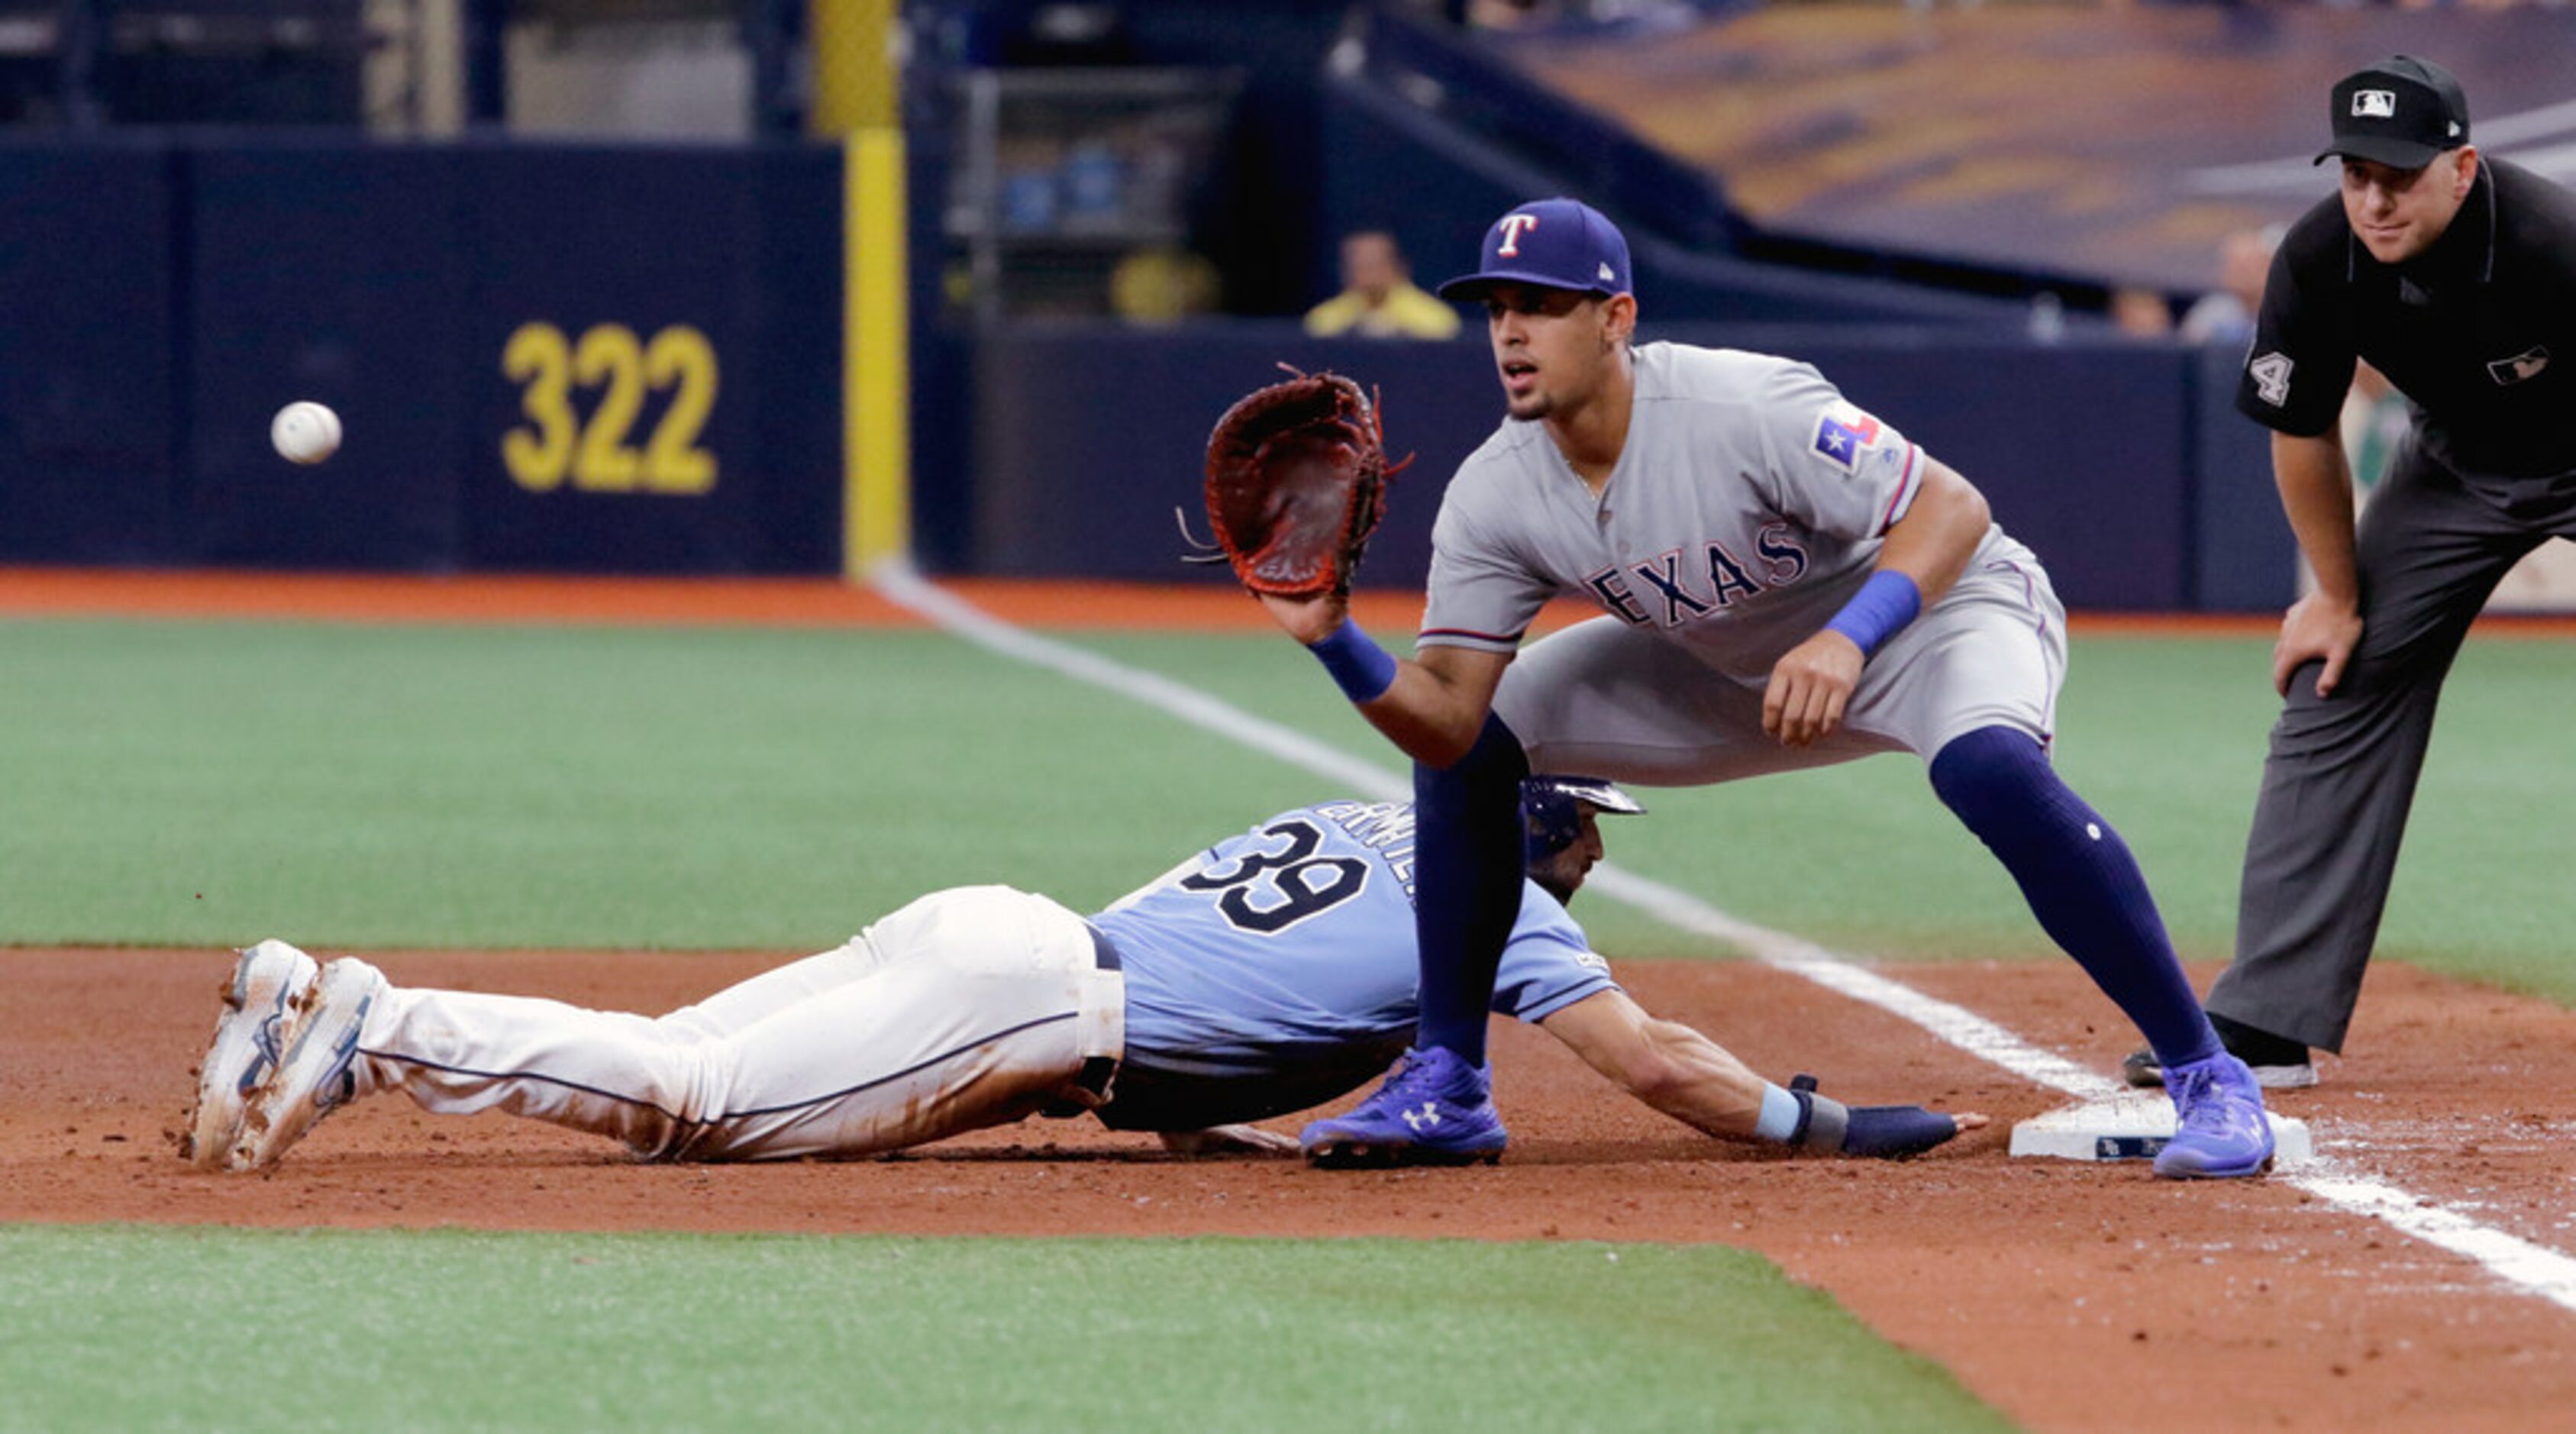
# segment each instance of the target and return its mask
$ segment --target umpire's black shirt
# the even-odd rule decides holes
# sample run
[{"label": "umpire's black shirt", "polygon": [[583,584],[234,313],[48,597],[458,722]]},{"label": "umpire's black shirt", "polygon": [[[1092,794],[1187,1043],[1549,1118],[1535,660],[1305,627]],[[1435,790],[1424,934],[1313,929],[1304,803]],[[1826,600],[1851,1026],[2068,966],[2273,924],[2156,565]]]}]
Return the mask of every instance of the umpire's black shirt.
[{"label": "umpire's black shirt", "polygon": [[2428,250],[2400,266],[2382,265],[2352,233],[2338,194],[2318,203],[2291,228],[2275,254],[2236,403],[2242,412],[2272,429],[2296,436],[2320,436],[2337,422],[2358,356],[2374,365],[2410,400],[2426,453],[2463,477],[2528,478],[2576,472],[2576,195],[2511,163],[2480,157],[2480,172],[2448,229]]}]

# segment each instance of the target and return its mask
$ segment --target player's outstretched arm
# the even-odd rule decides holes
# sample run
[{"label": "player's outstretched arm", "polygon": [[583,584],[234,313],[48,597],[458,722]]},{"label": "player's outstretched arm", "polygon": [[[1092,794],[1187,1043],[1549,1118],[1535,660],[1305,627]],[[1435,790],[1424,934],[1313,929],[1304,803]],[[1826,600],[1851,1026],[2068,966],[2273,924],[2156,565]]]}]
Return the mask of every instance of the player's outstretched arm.
[{"label": "player's outstretched arm", "polygon": [[1720,1045],[1687,1025],[1654,1017],[1621,991],[1605,990],[1547,1016],[1540,1024],[1598,1071],[1647,1105],[1712,1135],[1745,1142],[1768,1138],[1849,1155],[1898,1156],[1920,1153],[1988,1123],[1987,1116],[1972,1112],[1945,1114],[1913,1106],[1845,1107],[1803,1089],[1793,1097],[1802,1112],[1791,1130],[1766,1131],[1761,1124],[1766,1097],[1773,1088]]},{"label": "player's outstretched arm", "polygon": [[1766,1082],[1721,1046],[1687,1025],[1655,1018],[1622,991],[1605,990],[1545,1016],[1540,1025],[1624,1091],[1653,1108],[1717,1137],[1749,1141],[1755,1137]]},{"label": "player's outstretched arm", "polygon": [[1386,654],[1348,621],[1347,601],[1332,595],[1295,599],[1265,594],[1259,596],[1276,623],[1320,658],[1363,715],[1410,758],[1444,769],[1466,754],[1478,739],[1510,655],[1441,645],[1424,649],[1417,660]]}]

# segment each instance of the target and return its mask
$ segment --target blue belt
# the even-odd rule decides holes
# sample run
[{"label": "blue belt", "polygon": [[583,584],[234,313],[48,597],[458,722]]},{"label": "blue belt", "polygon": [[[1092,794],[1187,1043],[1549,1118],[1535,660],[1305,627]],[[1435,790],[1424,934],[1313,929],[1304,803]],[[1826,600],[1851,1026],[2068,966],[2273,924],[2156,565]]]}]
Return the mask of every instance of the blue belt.
[{"label": "blue belt", "polygon": [[1092,941],[1096,963],[1099,969],[1113,971],[1122,970],[1122,962],[1119,952],[1106,933],[1092,923],[1085,921],[1084,925]]}]

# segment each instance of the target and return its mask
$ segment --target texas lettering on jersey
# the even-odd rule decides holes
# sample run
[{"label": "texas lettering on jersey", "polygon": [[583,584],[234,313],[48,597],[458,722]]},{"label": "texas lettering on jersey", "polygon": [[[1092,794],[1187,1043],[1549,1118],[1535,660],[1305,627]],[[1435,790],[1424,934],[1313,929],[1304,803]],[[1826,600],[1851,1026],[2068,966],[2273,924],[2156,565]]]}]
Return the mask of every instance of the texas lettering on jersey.
[{"label": "texas lettering on jersey", "polygon": [[[1631,562],[1586,573],[1582,582],[1604,609],[1632,625],[1673,628],[1798,580],[1811,568],[1803,530],[1785,519],[1776,519],[1754,530],[1750,562],[1720,541],[1706,541],[1695,549],[1673,549],[1646,563]],[[1838,398],[1825,406],[1814,421],[1808,452],[1816,461],[1845,478],[1888,478],[1895,489],[1880,526],[1881,532],[1899,516],[1913,489],[1902,469],[1912,460],[1911,444],[1884,441],[1892,436],[1874,416]]]},{"label": "texas lettering on jersey", "polygon": [[1807,554],[1793,526],[1782,520],[1764,526],[1754,535],[1755,563],[1745,563],[1718,541],[1705,542],[1686,565],[1684,550],[1670,550],[1651,562],[1607,568],[1585,576],[1584,583],[1606,610],[1634,625],[1671,627],[1725,608],[1742,599],[1794,581],[1808,570]]}]

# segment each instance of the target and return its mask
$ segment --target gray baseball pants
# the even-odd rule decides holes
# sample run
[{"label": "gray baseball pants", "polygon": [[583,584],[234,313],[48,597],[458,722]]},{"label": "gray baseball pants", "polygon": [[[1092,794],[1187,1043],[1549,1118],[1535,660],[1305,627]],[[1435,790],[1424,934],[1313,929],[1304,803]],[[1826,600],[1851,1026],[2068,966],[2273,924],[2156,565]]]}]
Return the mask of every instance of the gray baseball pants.
[{"label": "gray baseball pants", "polygon": [[2429,457],[2411,437],[2393,456],[2388,476],[2363,509],[2356,532],[2364,630],[2338,688],[2323,700],[2314,691],[2321,660],[2294,672],[2283,711],[2273,730],[2242,874],[2235,955],[2204,1003],[2211,1014],[2329,1051],[2341,1051],[2384,909],[2444,680],[2474,618],[2509,568],[2552,535],[2576,538],[2576,472],[2545,480],[2464,480]]}]

